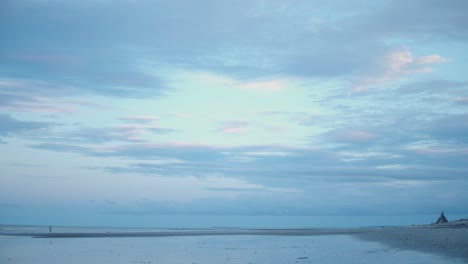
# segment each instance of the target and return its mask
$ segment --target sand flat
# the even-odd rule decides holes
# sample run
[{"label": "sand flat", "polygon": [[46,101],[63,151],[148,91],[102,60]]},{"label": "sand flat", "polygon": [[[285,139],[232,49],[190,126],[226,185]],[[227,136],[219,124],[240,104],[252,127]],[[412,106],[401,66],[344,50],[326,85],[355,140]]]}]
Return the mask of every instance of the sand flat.
[{"label": "sand flat", "polygon": [[48,263],[225,263],[313,263],[318,261],[322,263],[397,263],[395,262],[436,264],[445,263],[468,263],[468,227],[438,226],[344,229],[198,229],[194,230],[182,229],[129,229],[107,228],[96,229],[70,228],[55,228],[53,233],[44,232],[46,227],[4,227],[0,227],[0,263],[8,263],[27,264],[40,262]]},{"label": "sand flat", "polygon": [[160,229],[162,230],[150,231],[118,231],[94,232],[90,231],[86,232],[27,232],[3,233],[5,235],[24,236],[28,236],[36,238],[77,238],[120,237],[163,237],[186,236],[209,236],[232,235],[254,235],[277,236],[306,236],[329,235],[342,235],[366,232],[370,230],[364,229],[208,229],[194,230],[190,229],[172,230]]},{"label": "sand flat", "polygon": [[259,264],[317,263],[328,264],[337,263],[360,264],[391,264],[401,262],[408,264],[442,264],[446,263],[457,264],[463,264],[462,260],[429,253],[393,248],[380,243],[360,240],[350,235],[337,235],[297,236],[234,235],[198,236],[144,237],[89,237],[60,239],[52,238],[34,238],[23,236],[0,236],[0,263],[31,264],[41,263],[56,264],[106,263],[121,264],[184,264],[188,263],[207,264],[218,264],[222,263],[239,264],[253,263]]},{"label": "sand flat", "polygon": [[396,248],[408,250],[415,250],[425,252],[430,252],[448,256],[452,256],[464,259],[468,264],[468,227],[434,226],[416,226],[414,227],[402,227],[378,229],[367,232],[355,233],[354,236],[363,240],[379,242]]}]

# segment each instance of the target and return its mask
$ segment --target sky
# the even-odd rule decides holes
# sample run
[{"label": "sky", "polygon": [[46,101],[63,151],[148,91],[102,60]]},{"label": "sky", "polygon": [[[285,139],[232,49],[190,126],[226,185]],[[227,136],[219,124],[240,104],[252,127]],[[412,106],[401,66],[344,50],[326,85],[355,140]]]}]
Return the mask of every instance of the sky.
[{"label": "sky", "polygon": [[251,216],[281,218],[292,216],[342,216],[437,214],[443,210],[448,214],[468,214],[468,43],[468,2],[463,0],[295,1],[240,0],[236,1],[83,0],[79,1],[38,0],[1,0],[0,5],[0,213],[3,224],[56,224],[163,225],[172,221],[171,216],[185,216],[177,222],[188,227],[192,220],[210,216],[231,217]]}]

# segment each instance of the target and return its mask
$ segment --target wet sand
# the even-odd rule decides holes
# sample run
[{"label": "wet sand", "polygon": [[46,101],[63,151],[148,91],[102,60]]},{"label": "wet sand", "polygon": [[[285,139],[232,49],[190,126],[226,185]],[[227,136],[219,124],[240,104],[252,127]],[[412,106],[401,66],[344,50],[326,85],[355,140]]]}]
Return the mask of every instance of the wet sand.
[{"label": "wet sand", "polygon": [[392,264],[402,262],[406,264],[447,264],[462,264],[467,262],[461,259],[424,252],[394,248],[378,242],[360,240],[349,234],[342,235],[336,233],[321,235],[202,235],[141,237],[101,237],[57,238],[33,238],[26,236],[0,236],[0,263],[25,264],[47,263],[52,264],[80,264],[84,263],[95,264],[105,263],[122,264],[148,263],[155,264],[184,264],[188,263],[207,264],[218,264],[222,263],[239,264],[253,263],[258,264],[318,263],[327,264],[341,263],[354,264]]},{"label": "wet sand", "polygon": [[305,236],[328,235],[348,235],[370,231],[370,229],[204,229],[194,230],[188,229],[170,230],[166,230],[151,231],[126,231],[120,232],[116,231],[96,232],[13,232],[0,232],[0,235],[27,236],[35,238],[81,238],[114,237],[163,237],[186,236],[210,236],[233,235],[261,235],[284,236]]},{"label": "wet sand", "polygon": [[237,235],[258,236],[317,236],[344,235],[353,237],[363,241],[376,242],[388,247],[404,251],[417,251],[425,253],[436,254],[446,257],[457,258],[464,262],[468,263],[468,221],[436,225],[401,227],[369,228],[343,229],[199,229],[195,230],[181,229],[95,229],[91,229],[83,232],[79,229],[73,229],[57,228],[51,233],[45,231],[45,227],[39,228],[14,228],[0,227],[0,235],[39,238],[56,239],[79,238],[127,238],[150,237],[186,237],[209,236],[233,236]]},{"label": "wet sand", "polygon": [[403,250],[413,250],[430,253],[434,253],[446,256],[460,258],[468,263],[468,226],[445,226],[436,225],[434,226],[425,226],[401,227],[377,229],[369,232],[356,233],[354,236],[362,240],[378,242],[396,248]]}]

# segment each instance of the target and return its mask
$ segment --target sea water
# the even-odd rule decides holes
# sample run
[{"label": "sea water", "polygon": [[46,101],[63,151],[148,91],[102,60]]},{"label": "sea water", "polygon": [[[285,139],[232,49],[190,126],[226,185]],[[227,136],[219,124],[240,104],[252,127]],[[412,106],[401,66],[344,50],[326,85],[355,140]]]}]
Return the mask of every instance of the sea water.
[{"label": "sea water", "polygon": [[422,263],[427,264],[450,263],[465,263],[461,260],[453,259],[433,254],[392,248],[375,242],[362,241],[349,235],[297,236],[267,236],[245,235],[233,235],[229,236],[195,236],[173,237],[101,238],[64,238],[60,239],[20,237],[14,236],[0,236],[0,263],[33,264],[39,263],[58,264],[104,263],[123,264],[166,264],[218,264],[222,263],[243,264],[273,264],[302,263],[357,263],[361,264],[388,263]]}]

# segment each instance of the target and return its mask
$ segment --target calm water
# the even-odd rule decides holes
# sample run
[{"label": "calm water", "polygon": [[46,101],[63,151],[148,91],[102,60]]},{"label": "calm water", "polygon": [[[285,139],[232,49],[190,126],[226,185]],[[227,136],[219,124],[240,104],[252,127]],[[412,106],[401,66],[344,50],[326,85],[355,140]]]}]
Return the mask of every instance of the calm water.
[{"label": "calm water", "polygon": [[[100,226],[141,227],[180,228],[202,228],[225,227],[254,228],[334,228],[384,226],[395,226],[419,224],[429,224],[435,222],[439,216],[437,213],[430,215],[411,215],[379,216],[276,216],[267,216],[263,215],[257,216],[206,215],[169,215],[147,216],[123,216],[115,217],[120,220],[113,223],[102,222]],[[468,218],[468,214],[464,215],[453,215],[451,214],[447,216],[449,220],[457,220],[463,218]],[[43,225],[49,225],[47,222]],[[96,226],[96,223],[91,224]]]},{"label": "calm water", "polygon": [[[51,222],[48,218],[43,219],[39,216],[48,214],[41,214],[36,218],[24,217],[24,222],[19,223],[8,218],[8,213],[1,220],[0,224],[20,225],[67,226],[84,226],[88,227],[93,226],[119,227],[174,228],[202,228],[225,227],[252,228],[334,228],[384,226],[395,226],[419,224],[429,224],[435,222],[439,216],[439,213],[426,215],[396,215],[374,216],[298,216],[291,215],[285,216],[276,215],[272,216],[265,215],[253,216],[217,215],[115,215],[115,217],[103,219],[99,217],[90,217],[85,219],[65,218]],[[456,220],[463,218],[468,218],[468,213],[464,214],[451,214],[446,214],[449,221]]]},{"label": "calm water", "polygon": [[278,236],[208,236],[174,237],[128,238],[89,238],[67,239],[36,239],[24,237],[10,237],[0,236],[0,263],[34,264],[39,263],[57,264],[100,263],[137,263],[180,264],[184,263],[211,264],[229,263],[238,264],[276,264],[299,263],[357,263],[361,264],[370,263],[405,263],[409,264],[414,263],[434,264],[443,263],[464,263],[458,260],[420,252],[399,250],[382,245],[378,243],[361,241],[346,235],[329,236],[292,237]]}]

